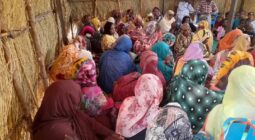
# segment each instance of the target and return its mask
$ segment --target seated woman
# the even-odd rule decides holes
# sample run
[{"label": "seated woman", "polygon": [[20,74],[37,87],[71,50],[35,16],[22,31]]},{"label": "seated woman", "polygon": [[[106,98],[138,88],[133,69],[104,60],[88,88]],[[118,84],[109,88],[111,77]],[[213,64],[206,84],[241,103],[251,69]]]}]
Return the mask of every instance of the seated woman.
[{"label": "seated woman", "polygon": [[228,83],[228,78],[230,73],[236,68],[242,65],[248,65],[252,66],[254,65],[254,61],[252,56],[250,53],[243,51],[231,51],[231,52],[227,58],[222,64],[218,72],[216,73],[211,82],[211,86],[210,89],[217,91],[225,91]]},{"label": "seated woman", "polygon": [[229,49],[224,50],[217,53],[215,57],[216,58],[214,66],[214,71],[217,72],[220,68],[223,62],[225,61],[232,51],[236,50],[239,51],[247,51],[249,49],[250,45],[250,37],[248,35],[244,34],[243,34],[239,36],[234,39],[231,44]]},{"label": "seated woman", "polygon": [[174,13],[175,15],[174,11],[170,10],[168,10],[165,14],[163,18],[160,20],[158,24],[159,24],[160,30],[163,34],[170,32],[172,24],[176,21],[174,17]]},{"label": "seated woman", "polygon": [[[195,42],[191,43],[182,57],[178,60],[174,69],[174,74],[175,76],[180,74],[181,71],[183,67],[188,61],[193,60],[200,60],[205,62],[207,66],[209,66],[204,58],[203,51],[203,44],[200,42]],[[208,71],[212,76],[213,72],[213,71],[211,67],[209,67],[209,71]]]},{"label": "seated woman", "polygon": [[175,35],[171,33],[166,33],[168,34],[164,34],[163,37],[163,41],[168,44],[171,49],[172,50],[174,49],[172,48],[174,45],[176,41],[176,39]]},{"label": "seated woman", "polygon": [[166,82],[162,73],[158,70],[157,65],[158,67],[158,59],[157,54],[151,51],[144,51],[140,56],[140,61],[141,74],[140,73],[136,72],[131,73],[120,78],[119,78],[114,87],[113,95],[114,101],[121,102],[122,102],[125,98],[136,95],[134,93],[135,86],[139,77],[143,74],[153,74],[159,77],[164,87],[165,87]]},{"label": "seated woman", "polygon": [[115,45],[112,50],[107,51],[101,56],[99,64],[99,73],[98,82],[101,88],[107,93],[112,93],[114,85],[114,82],[124,75],[128,74],[135,71],[135,65],[129,53],[132,47],[132,42],[130,38],[126,35],[123,35],[117,40]]},{"label": "seated woman", "polygon": [[184,16],[182,20],[182,24],[187,23],[188,23],[190,27],[192,32],[196,32],[197,30],[196,26],[191,22],[190,16]]},{"label": "seated woman", "polygon": [[[222,104],[220,104],[213,108],[213,109],[209,114],[204,125],[204,129],[203,130],[210,134],[214,138],[212,139],[218,140],[222,138],[221,134],[225,134],[222,130],[226,127],[223,122],[230,118],[244,118],[248,119],[255,120],[255,112],[254,108],[255,106],[254,102],[255,96],[255,91],[254,87],[255,83],[255,68],[250,66],[240,66],[231,72],[230,77],[229,75],[229,80]],[[248,131],[244,134],[241,135],[247,135]],[[251,129],[255,129],[252,126]],[[242,131],[241,129],[237,131]],[[253,138],[254,140],[254,136],[253,134]],[[250,130],[249,133],[250,135]]]},{"label": "seated woman", "polygon": [[152,74],[144,74],[139,78],[135,87],[135,96],[130,97],[125,99],[120,108],[119,114],[118,115],[116,129],[116,133],[121,135],[128,139],[129,140],[135,140],[133,139],[141,140],[145,139],[145,134],[148,123],[152,121],[159,111],[159,105],[163,97],[163,87],[161,82],[158,77]]},{"label": "seated woman", "polygon": [[175,43],[174,52],[175,58],[177,59],[184,54],[184,53],[190,44],[192,40],[192,35],[193,37],[189,24],[185,23],[186,24],[182,24],[180,28],[180,32],[177,36],[176,45]]},{"label": "seated woman", "polygon": [[104,34],[101,41],[101,46],[103,51],[106,51],[112,49],[114,42],[115,44],[116,38],[112,35],[114,35],[116,31],[115,32],[115,27],[114,23],[107,21],[104,27]]},{"label": "seated woman", "polygon": [[210,58],[213,44],[213,35],[211,31],[212,30],[206,29],[200,29],[198,32],[193,35],[193,37],[192,42],[196,42],[198,41],[203,43],[204,57],[206,58]]},{"label": "seated woman", "polygon": [[72,81],[68,80],[61,80],[52,84],[46,91],[41,105],[35,117],[32,128],[32,134],[33,140],[46,140],[50,139],[59,140],[71,139],[90,140],[98,140],[99,136],[104,138],[117,140],[121,140],[123,137],[119,136],[112,131],[105,127],[94,119],[90,117],[82,110],[80,105],[81,103],[82,92],[79,85]]},{"label": "seated woman", "polygon": [[191,60],[185,64],[182,70],[180,75],[174,78],[169,85],[169,88],[167,88],[167,95],[166,102],[178,102],[186,112],[191,122],[191,127],[194,133],[197,133],[202,127],[206,116],[213,107],[218,104],[222,101],[223,94],[214,92],[215,91],[211,91],[204,87],[205,82],[207,78],[208,73],[208,69],[207,65],[204,61],[196,60]]},{"label": "seated woman", "polygon": [[158,41],[152,48],[152,51],[156,53],[158,57],[158,68],[162,73],[163,74],[166,81],[166,82],[170,81],[172,74],[172,72],[174,64],[174,60],[173,55],[169,47],[166,43],[162,41]]},{"label": "seated woman", "polygon": [[170,103],[160,109],[156,116],[148,126],[147,128],[146,135],[146,140],[192,140],[192,136],[193,138],[190,122],[188,117],[186,113],[181,107],[178,103]]}]

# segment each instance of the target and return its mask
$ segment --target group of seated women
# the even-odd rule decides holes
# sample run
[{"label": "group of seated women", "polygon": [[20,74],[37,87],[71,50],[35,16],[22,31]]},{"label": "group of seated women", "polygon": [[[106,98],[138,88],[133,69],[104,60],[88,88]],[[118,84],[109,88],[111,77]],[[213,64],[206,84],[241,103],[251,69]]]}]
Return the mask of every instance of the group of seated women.
[{"label": "group of seated women", "polygon": [[[46,91],[41,106],[36,114],[32,128],[33,140],[40,140],[52,139],[57,140],[159,140],[228,140],[241,139],[248,140],[255,139],[255,114],[254,110],[255,104],[255,86],[254,50],[251,46],[250,37],[238,29],[228,32],[220,41],[216,52],[212,52],[213,36],[206,20],[202,20],[196,27],[184,21],[180,28],[172,32],[168,27],[173,17],[173,11],[167,12],[162,22],[155,17],[145,23],[141,17],[135,16],[132,10],[128,10],[123,20],[116,10],[106,22],[102,30],[100,22],[97,18],[87,21],[81,30],[80,35],[73,39],[70,44],[62,48],[49,70],[53,82]],[[162,29],[167,29],[167,32],[162,33]]]}]

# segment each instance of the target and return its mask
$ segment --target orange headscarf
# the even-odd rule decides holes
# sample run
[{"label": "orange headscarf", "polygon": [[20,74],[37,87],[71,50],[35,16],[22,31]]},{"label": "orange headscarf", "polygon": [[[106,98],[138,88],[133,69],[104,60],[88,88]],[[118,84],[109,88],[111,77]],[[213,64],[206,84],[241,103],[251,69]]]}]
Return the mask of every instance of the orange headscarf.
[{"label": "orange headscarf", "polygon": [[232,44],[236,38],[242,35],[243,33],[240,29],[237,29],[233,30],[226,34],[224,38],[223,39],[219,41],[219,51],[225,50],[227,49],[231,49],[233,47]]}]

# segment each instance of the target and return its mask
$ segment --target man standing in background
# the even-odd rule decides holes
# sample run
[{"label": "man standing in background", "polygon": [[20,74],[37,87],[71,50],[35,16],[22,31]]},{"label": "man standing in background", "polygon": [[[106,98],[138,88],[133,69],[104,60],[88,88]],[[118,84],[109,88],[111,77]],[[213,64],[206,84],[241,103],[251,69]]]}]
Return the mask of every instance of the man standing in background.
[{"label": "man standing in background", "polygon": [[191,13],[194,13],[194,9],[190,2],[190,0],[181,0],[178,5],[177,14],[176,13],[177,19],[177,25],[180,26],[183,19],[183,17],[188,16],[190,16]]},{"label": "man standing in background", "polygon": [[211,26],[211,18],[213,14],[217,14],[218,12],[218,8],[216,4],[213,0],[201,0],[201,1],[198,6],[197,11],[197,13],[199,17],[203,16],[207,17],[207,20]]}]

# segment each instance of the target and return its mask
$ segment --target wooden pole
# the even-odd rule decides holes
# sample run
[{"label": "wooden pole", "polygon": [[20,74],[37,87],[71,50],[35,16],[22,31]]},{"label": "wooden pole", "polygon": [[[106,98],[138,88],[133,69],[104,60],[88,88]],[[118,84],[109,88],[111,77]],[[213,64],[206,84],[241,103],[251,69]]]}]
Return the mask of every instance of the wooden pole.
[{"label": "wooden pole", "polygon": [[239,11],[240,12],[244,10],[243,7],[244,9],[244,5],[245,1],[243,0],[241,0],[241,3]]},{"label": "wooden pole", "polygon": [[227,32],[231,31],[232,29],[232,24],[234,20],[236,11],[237,9],[238,1],[240,0],[232,0],[231,7],[231,9],[229,13],[230,14],[228,18],[228,23]]},{"label": "wooden pole", "polygon": [[140,0],[139,3],[139,11],[141,15],[143,14],[142,11],[142,0]]},{"label": "wooden pole", "polygon": [[35,15],[34,15],[30,0],[25,0],[27,12],[29,20],[29,25],[30,23],[31,29],[30,28],[31,35],[33,40],[36,53],[37,56],[40,69],[41,76],[43,80],[44,88],[46,89],[49,85],[48,75],[47,74],[44,61],[44,54],[42,52],[42,47],[40,46],[39,39],[37,35],[36,30]]},{"label": "wooden pole", "polygon": [[94,17],[98,16],[97,15],[97,11],[96,13],[97,8],[96,10],[97,6],[97,0],[94,0],[93,13]]},{"label": "wooden pole", "polygon": [[120,12],[122,12],[120,2],[120,0],[117,0],[118,4],[119,13]]},{"label": "wooden pole", "polygon": [[59,16],[60,23],[62,34],[62,38],[65,45],[69,44],[68,43],[67,35],[65,22],[64,18],[64,14],[62,13],[64,13],[62,8],[62,4],[61,0],[56,0],[56,9],[57,13]]}]

